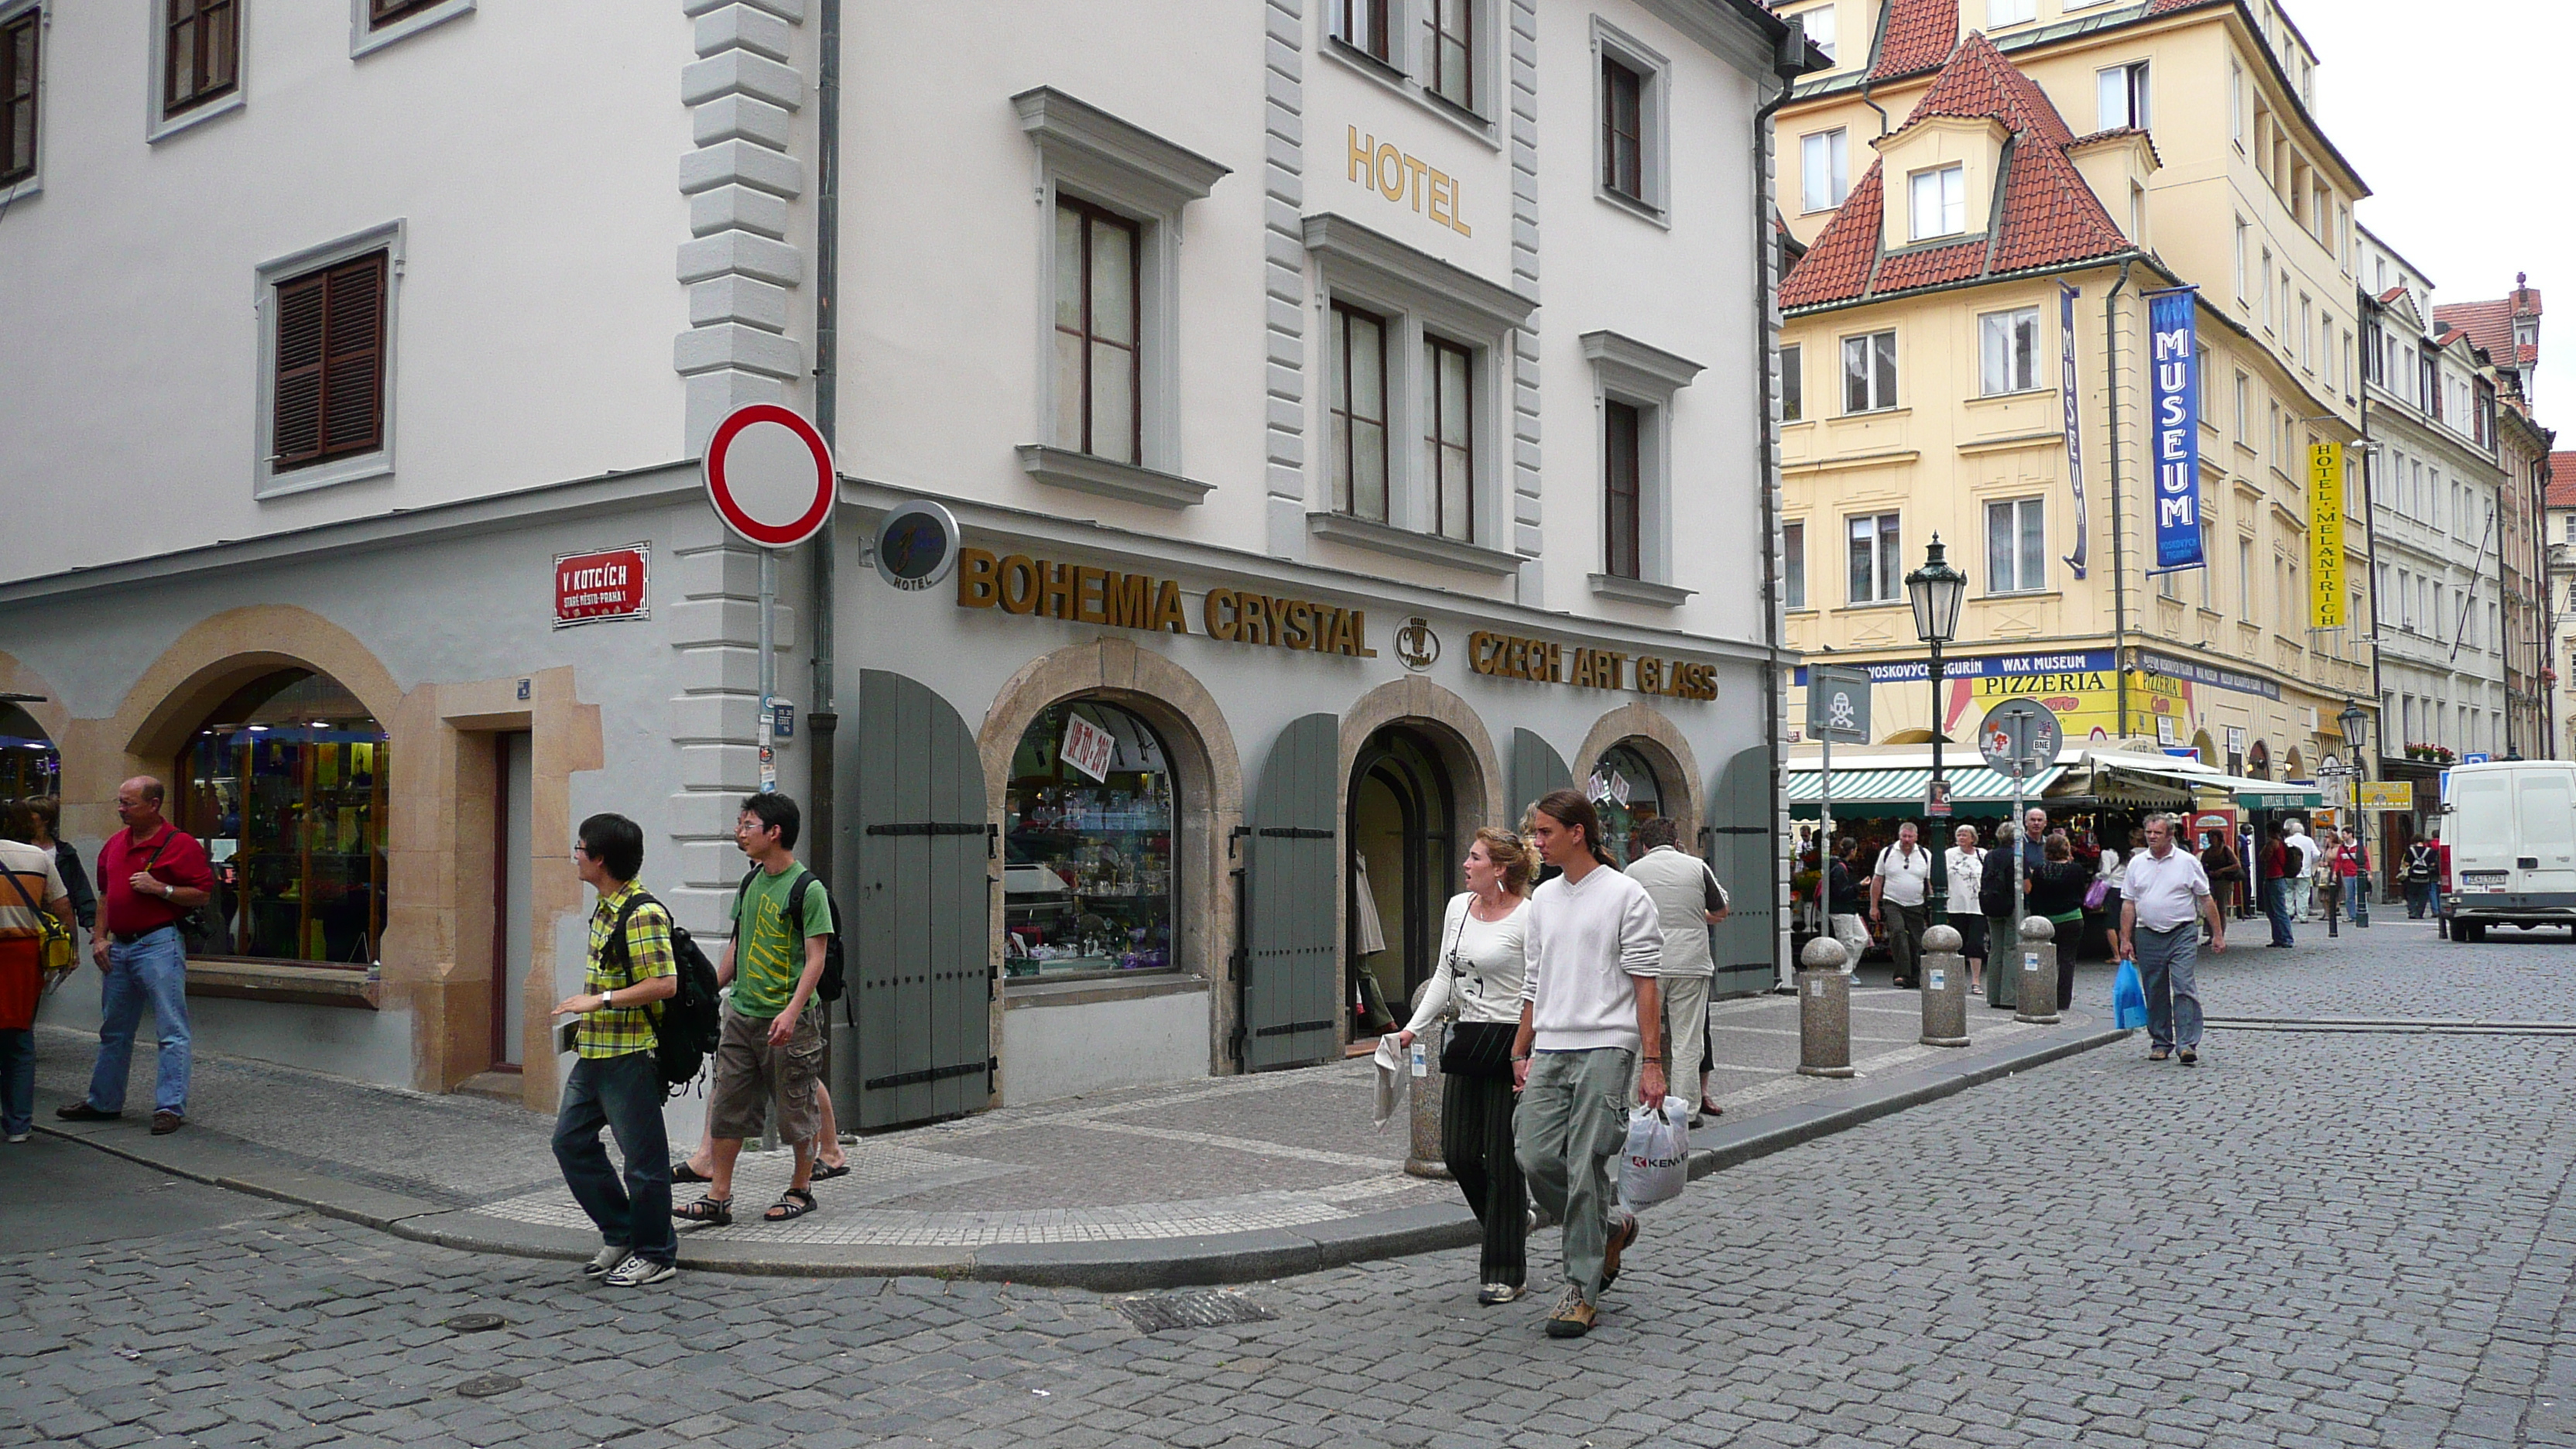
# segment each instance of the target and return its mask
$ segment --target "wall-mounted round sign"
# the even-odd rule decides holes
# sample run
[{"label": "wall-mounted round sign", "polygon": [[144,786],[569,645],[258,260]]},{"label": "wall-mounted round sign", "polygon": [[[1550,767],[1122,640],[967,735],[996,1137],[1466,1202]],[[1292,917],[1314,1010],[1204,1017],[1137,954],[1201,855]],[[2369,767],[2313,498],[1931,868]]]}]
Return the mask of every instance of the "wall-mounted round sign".
[{"label": "wall-mounted round sign", "polygon": [[873,551],[876,570],[885,582],[898,590],[919,591],[935,587],[950,577],[958,557],[960,538],[958,524],[946,508],[936,502],[916,501],[896,506],[880,522]]},{"label": "wall-mounted round sign", "polygon": [[711,503],[728,528],[746,541],[768,549],[792,548],[819,532],[830,516],[836,493],[836,473],[830,450],[811,422],[788,408],[774,404],[751,404],[735,410],[718,425],[703,456],[702,472]]}]

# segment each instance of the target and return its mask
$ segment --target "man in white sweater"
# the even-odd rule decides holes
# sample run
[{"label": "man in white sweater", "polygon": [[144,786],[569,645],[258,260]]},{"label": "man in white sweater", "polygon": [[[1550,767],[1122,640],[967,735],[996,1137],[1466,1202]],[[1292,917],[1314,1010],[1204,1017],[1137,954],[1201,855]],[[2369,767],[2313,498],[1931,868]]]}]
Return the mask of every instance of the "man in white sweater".
[{"label": "man in white sweater", "polygon": [[1590,803],[1572,790],[1557,790],[1533,806],[1527,834],[1546,862],[1563,872],[1534,891],[1528,916],[1529,968],[1512,1056],[1522,1096],[1514,1118],[1516,1157],[1538,1206],[1561,1223],[1566,1289],[1545,1324],[1549,1337],[1580,1338],[1595,1324],[1599,1293],[1617,1278],[1622,1253],[1639,1235],[1634,1215],[1616,1206],[1606,1168],[1625,1140],[1625,1114],[1619,1109],[1636,1074],[1638,1100],[1660,1105],[1667,1092],[1658,979],[1663,944],[1656,906],[1642,887],[1610,865],[1601,851],[1599,817]]}]

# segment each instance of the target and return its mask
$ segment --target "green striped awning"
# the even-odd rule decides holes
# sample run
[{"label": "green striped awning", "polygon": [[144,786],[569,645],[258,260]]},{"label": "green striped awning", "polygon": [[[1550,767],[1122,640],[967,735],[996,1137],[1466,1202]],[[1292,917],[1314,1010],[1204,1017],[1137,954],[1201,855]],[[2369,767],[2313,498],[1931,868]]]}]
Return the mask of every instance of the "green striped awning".
[{"label": "green striped awning", "polygon": [[[1836,768],[1832,773],[1832,796],[1836,810],[1890,807],[1880,813],[1919,814],[1933,772],[1927,767],[1870,767]],[[1972,754],[1966,764],[1944,768],[1954,806],[1981,803],[2008,805],[2014,795],[2014,780],[1984,767]],[[1807,768],[1804,761],[1787,772],[1786,793],[1793,814],[1813,816],[1823,797],[1825,780],[1822,769]],[[2036,800],[2063,775],[2065,766],[2051,766],[2027,778],[2020,788],[2025,799]]]}]

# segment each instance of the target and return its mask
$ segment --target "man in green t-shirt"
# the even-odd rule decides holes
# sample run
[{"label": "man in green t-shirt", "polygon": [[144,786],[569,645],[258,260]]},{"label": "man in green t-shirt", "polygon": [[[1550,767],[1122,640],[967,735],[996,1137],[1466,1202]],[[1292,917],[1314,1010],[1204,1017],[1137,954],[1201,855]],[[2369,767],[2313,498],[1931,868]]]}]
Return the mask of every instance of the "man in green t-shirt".
[{"label": "man in green t-shirt", "polygon": [[[714,1158],[707,1196],[674,1212],[684,1220],[715,1225],[731,1223],[733,1171],[744,1139],[762,1131],[765,1108],[774,1109],[779,1137],[792,1143],[796,1162],[791,1186],[764,1215],[765,1222],[786,1222],[815,1210],[811,1182],[818,1131],[817,1087],[824,1047],[816,1021],[807,1013],[825,965],[832,918],[826,888],[792,856],[801,828],[800,812],[791,797],[772,792],[747,796],[737,820],[736,842],[758,869],[737,895],[733,934],[717,967],[718,980],[731,985],[716,1057],[708,1118]],[[798,920],[787,918],[800,879],[806,882]]]}]

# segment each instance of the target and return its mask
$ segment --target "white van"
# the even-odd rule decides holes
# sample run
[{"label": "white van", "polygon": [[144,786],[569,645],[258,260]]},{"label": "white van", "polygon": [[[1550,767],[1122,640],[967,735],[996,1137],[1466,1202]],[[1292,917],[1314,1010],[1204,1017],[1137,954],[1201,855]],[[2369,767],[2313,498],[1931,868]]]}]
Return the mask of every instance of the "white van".
[{"label": "white van", "polygon": [[2443,901],[2452,941],[2478,942],[2489,925],[2576,927],[2576,761],[2511,761],[2459,766],[2449,771],[2444,831],[2454,875]]}]

